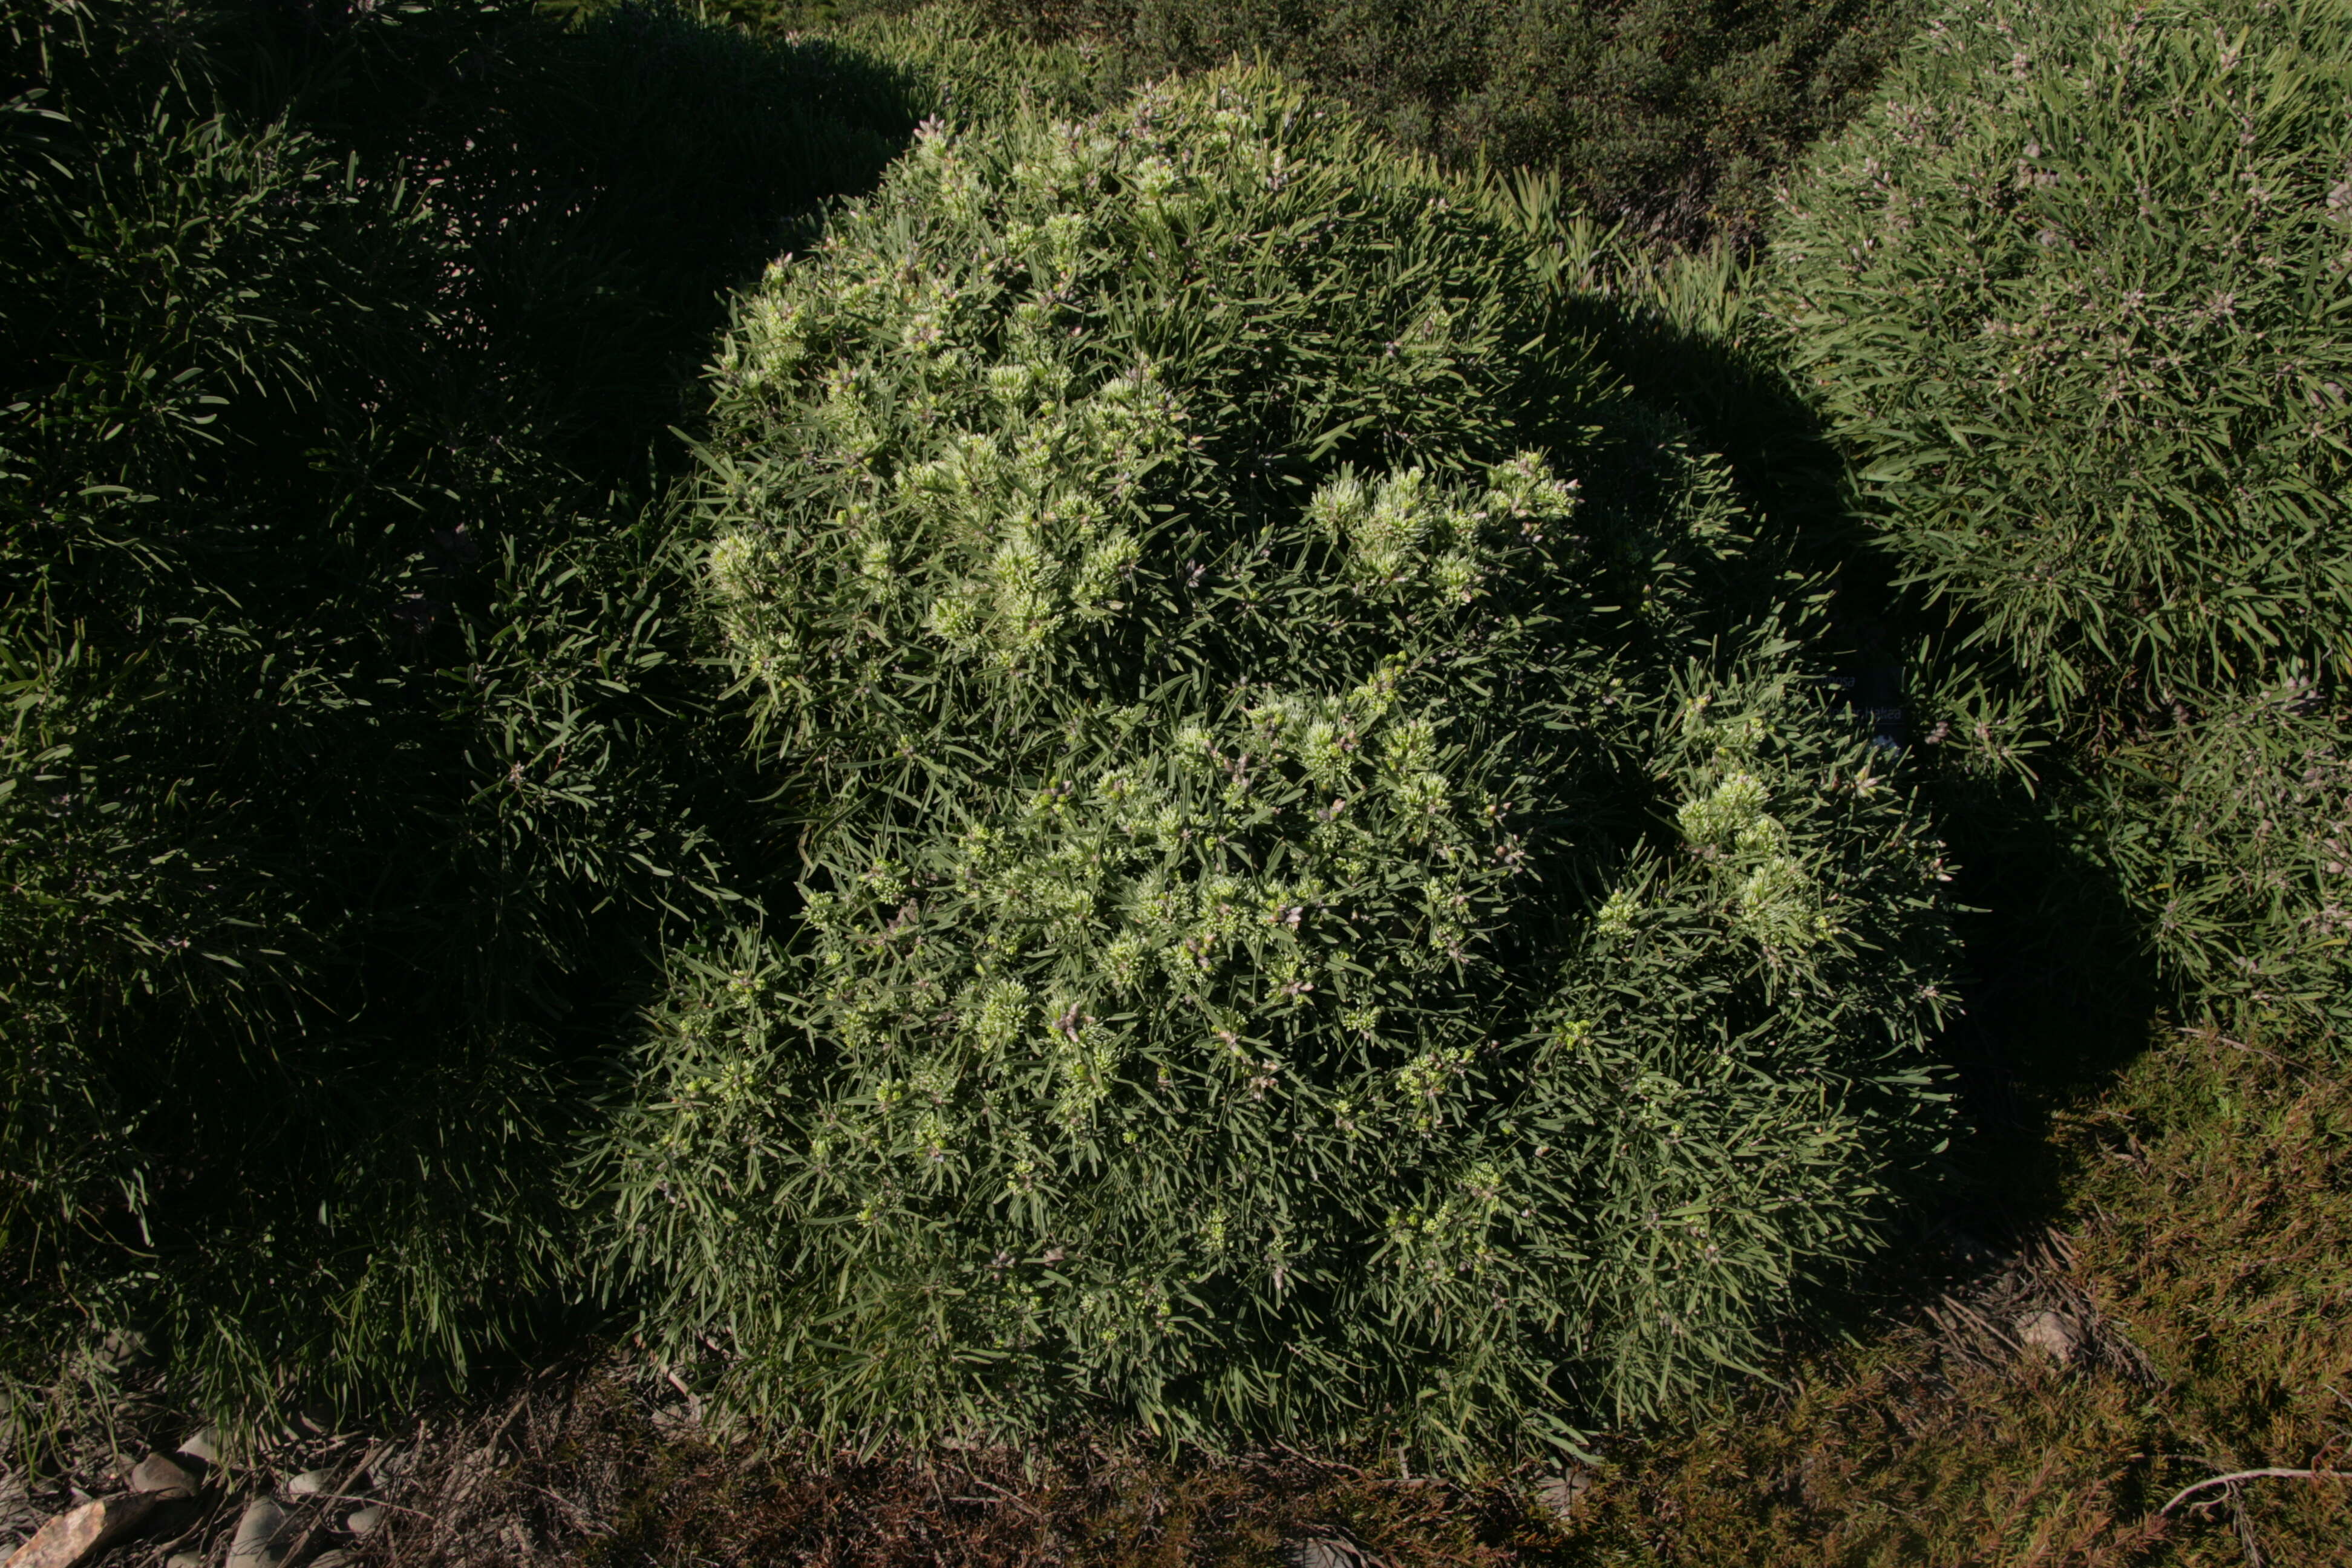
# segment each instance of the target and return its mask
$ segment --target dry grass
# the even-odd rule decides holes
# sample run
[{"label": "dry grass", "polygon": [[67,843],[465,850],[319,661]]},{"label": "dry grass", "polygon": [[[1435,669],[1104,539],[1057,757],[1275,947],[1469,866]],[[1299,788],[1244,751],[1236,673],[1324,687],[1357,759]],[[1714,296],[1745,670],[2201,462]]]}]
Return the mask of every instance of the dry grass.
[{"label": "dry grass", "polygon": [[494,1564],[799,1564],[864,1568],[890,1564],[1233,1564],[1275,1562],[1286,1545],[1322,1541],[1332,1568],[1356,1563],[1500,1565],[1513,1562],[1512,1537],[1538,1540],[1541,1532],[1510,1488],[1475,1492],[1286,1451],[1229,1460],[1165,1460],[1081,1444],[1051,1456],[974,1453],[921,1465],[891,1456],[857,1458],[728,1446],[693,1430],[676,1399],[661,1400],[610,1371],[526,1396],[497,1436],[478,1426],[437,1445],[450,1459],[413,1479],[380,1556],[401,1568],[488,1568]]}]

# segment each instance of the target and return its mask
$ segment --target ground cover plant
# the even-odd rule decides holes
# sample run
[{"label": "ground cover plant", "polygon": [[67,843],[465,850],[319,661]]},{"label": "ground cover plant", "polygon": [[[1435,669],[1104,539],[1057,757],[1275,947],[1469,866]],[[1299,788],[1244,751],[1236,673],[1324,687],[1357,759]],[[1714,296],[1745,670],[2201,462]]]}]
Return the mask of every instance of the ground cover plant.
[{"label": "ground cover plant", "polygon": [[1640,1413],[1755,1355],[1758,1328],[1808,1279],[1869,1246],[1892,1182],[1942,1135],[1928,1047],[1947,984],[1938,847],[1806,657],[1807,595],[1720,471],[1554,324],[1526,244],[1454,186],[1265,73],[1160,89],[1082,122],[1026,111],[967,132],[932,126],[876,195],[746,296],[719,355],[704,498],[708,589],[804,868],[802,921],[684,962],[605,1157],[617,1198],[613,1253],[647,1308],[643,1330],[736,1407],[854,1432],[1011,1436],[1105,1415],[1191,1440],[1382,1429],[1451,1460],[1530,1436],[1570,1443],[1585,1412]]},{"label": "ground cover plant", "polygon": [[[2099,1095],[2057,1099],[2048,1135],[2068,1190],[2056,1241],[2028,1252],[1982,1287],[1953,1292],[1941,1312],[1855,1349],[1804,1357],[1791,1368],[1788,1390],[1745,1405],[1699,1407],[1627,1449],[1577,1510],[1569,1561],[1717,1563],[2048,1562],[2105,1565],[2335,1562],[2340,1555],[2352,1423],[2344,1373],[2352,1363],[2342,1276],[2352,1133],[2336,1079],[2197,1030],[2169,1032]],[[2025,1340],[2035,1314],[2056,1305],[2082,1338]],[[2179,1495],[2193,1484],[2263,1469],[2319,1474],[2261,1475]],[[2124,1353],[2102,1360],[2102,1339]]]},{"label": "ground cover plant", "polygon": [[391,1397],[455,1376],[543,1309],[571,1268],[557,1173],[596,1072],[594,1046],[658,973],[659,941],[738,898],[698,788],[727,767],[698,738],[708,706],[651,486],[723,286],[772,254],[810,204],[870,178],[911,123],[893,77],[635,8],[563,31],[513,5],[384,8],[367,14],[98,1],[8,7],[0,298],[0,642],[9,702],[0,767],[0,1250],[9,1386],[35,1404],[54,1354],[135,1325],[198,1406],[247,1412],[278,1396]]},{"label": "ground cover plant", "polygon": [[1957,5],[1943,12],[1886,83],[1885,101],[1812,161],[1777,229],[1757,307],[1851,463],[1856,500],[1934,623],[1994,662],[1986,679],[2036,714],[2052,740],[2063,811],[2122,887],[2192,1006],[2219,1008],[2232,1028],[2333,1033],[2343,1009],[2343,679],[2352,605],[2346,587],[2352,458],[2344,385],[2352,378],[2352,136],[2339,110],[2352,84],[2352,39],[2339,5],[2252,3],[2218,7]]}]

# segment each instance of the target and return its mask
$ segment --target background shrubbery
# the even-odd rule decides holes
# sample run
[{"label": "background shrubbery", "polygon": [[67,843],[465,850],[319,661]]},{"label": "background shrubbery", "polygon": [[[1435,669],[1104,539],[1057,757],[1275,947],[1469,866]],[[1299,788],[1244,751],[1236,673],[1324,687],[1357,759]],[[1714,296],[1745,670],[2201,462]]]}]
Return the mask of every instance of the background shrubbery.
[{"label": "background shrubbery", "polygon": [[1776,180],[1808,145],[1862,109],[1879,73],[1929,8],[1925,0],[1345,0],[1316,5],[1262,0],[727,0],[712,8],[757,29],[820,28],[914,64],[954,62],[939,79],[941,91],[967,99],[1024,89],[1097,109],[1148,80],[1261,59],[1354,111],[1393,143],[1463,171],[1476,165],[1548,172],[1563,181],[1573,206],[1653,241],[1687,247],[1717,237],[1747,250],[1761,241]]},{"label": "background shrubbery", "polygon": [[1686,245],[1717,235],[1745,246],[1758,240],[1770,206],[1771,180],[1811,142],[1851,115],[1924,7],[1906,0],[1347,0],[1318,5],[1248,0],[982,0],[979,13],[997,26],[1042,39],[1076,43],[1128,81],[1259,57],[1354,109],[1395,142],[1463,168],[1483,160],[1498,167],[1556,170],[1578,207],[1640,232]]},{"label": "background shrubbery", "polygon": [[1886,85],[1884,103],[1814,160],[1777,229],[1758,301],[1771,342],[1850,460],[1855,503],[1915,593],[1920,619],[1972,647],[2012,726],[2039,723],[2055,742],[2059,807],[2118,879],[2192,1006],[2219,1008],[2232,1027],[2332,1028],[2345,991],[2342,683],[2352,647],[2352,37],[2339,6],[2252,0],[2222,6],[1958,5],[1941,13]]}]

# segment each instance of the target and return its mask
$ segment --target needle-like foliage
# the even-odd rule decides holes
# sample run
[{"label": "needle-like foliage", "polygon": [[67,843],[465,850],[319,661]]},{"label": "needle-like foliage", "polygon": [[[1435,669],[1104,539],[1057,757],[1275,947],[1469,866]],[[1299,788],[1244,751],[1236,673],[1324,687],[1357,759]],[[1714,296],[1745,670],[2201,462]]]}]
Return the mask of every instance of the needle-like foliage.
[{"label": "needle-like foliage", "polygon": [[[295,1390],[352,1399],[457,1375],[558,1295],[572,1267],[556,1167],[602,1065],[597,1047],[658,979],[661,934],[733,906],[696,792],[725,768],[704,754],[705,697],[662,518],[623,491],[677,405],[661,393],[732,272],[772,255],[782,218],[873,176],[900,110],[887,89],[858,125],[821,110],[846,93],[839,63],[635,10],[566,33],[512,5],[389,8],[332,24],[331,10],[39,0],[0,20],[0,1267],[2,1374],[34,1376],[47,1350],[136,1321],[167,1354],[179,1396],[223,1412]],[[721,219],[647,231],[675,180],[593,133],[597,116],[682,158],[699,144],[746,204]]]},{"label": "needle-like foliage", "polygon": [[878,193],[745,296],[714,370],[718,404],[703,488],[707,590],[802,859],[802,919],[682,960],[644,1044],[638,1089],[601,1151],[616,1279],[643,1292],[646,1331],[684,1366],[708,1358],[736,1408],[866,1434],[1018,1434],[1089,1410],[1213,1443],[1254,1433],[1387,1432],[1448,1458],[1640,1410],[1756,1357],[1759,1332],[1811,1276],[1869,1246],[1891,1180],[1943,1125],[1926,1044],[1945,1004],[1938,851],[1874,752],[1809,674],[1807,584],[1783,573],[1714,459],[1626,396],[1554,318],[1528,247],[1455,188],[1267,75],[1224,72],[1073,124],[1026,113],[977,132],[929,127]]},{"label": "needle-like foliage", "polygon": [[2221,6],[1958,5],[1929,30],[1867,121],[1819,154],[1776,235],[1770,283],[1796,374],[1813,383],[1856,463],[1861,495],[1927,593],[1979,625],[2065,709],[2087,702],[2147,702],[2265,678],[2297,660],[2340,676],[2352,658],[2352,574],[2344,513],[2352,471],[2352,32],[2336,0],[2244,0]]},{"label": "needle-like foliage", "polygon": [[1996,685],[2047,718],[2084,784],[2072,794],[2193,1005],[2218,1007],[2233,1025],[2331,1025],[2346,992],[2340,756],[2352,647],[2352,14],[2337,0],[2021,5],[1969,0],[1945,9],[1889,81],[1884,104],[1817,156],[1790,197],[1755,303],[1851,461],[1858,502],[1922,600],[1994,662]]}]

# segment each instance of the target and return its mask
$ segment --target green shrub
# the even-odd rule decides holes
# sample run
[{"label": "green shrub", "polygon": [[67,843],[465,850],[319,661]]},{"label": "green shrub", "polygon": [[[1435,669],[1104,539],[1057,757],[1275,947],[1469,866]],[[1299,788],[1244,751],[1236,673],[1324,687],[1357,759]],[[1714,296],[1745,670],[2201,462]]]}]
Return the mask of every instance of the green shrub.
[{"label": "green shrub", "polygon": [[1476,161],[1558,170],[1581,207],[1683,244],[1717,234],[1748,246],[1769,211],[1771,181],[1809,142],[1844,121],[1910,27],[1918,7],[1912,0],[1342,0],[1315,6],[1265,0],[985,0],[981,12],[994,25],[1040,38],[1079,42],[1129,82],[1258,56],[1348,103],[1402,144],[1465,167]]},{"label": "green shrub", "polygon": [[[663,517],[625,490],[678,405],[665,388],[729,279],[757,269],[790,214],[873,176],[905,111],[886,77],[864,120],[782,110],[852,86],[836,50],[801,55],[639,10],[563,33],[514,5],[387,8],[338,31],[273,33],[276,8],[94,1],[9,9],[0,199],[0,675],[11,701],[0,756],[0,1250],[9,1279],[0,1375],[31,1380],[59,1344],[138,1321],[167,1350],[177,1394],[215,1409],[295,1392],[352,1399],[457,1374],[558,1296],[573,1269],[557,1167],[604,1063],[599,1047],[658,980],[663,936],[733,908],[709,799],[730,765],[705,744],[707,700]],[[725,216],[686,221],[665,205],[702,179],[736,193]],[[770,116],[756,135],[729,122],[728,104]]]},{"label": "green shrub", "polygon": [[2154,947],[2183,991],[2235,1033],[2342,1038],[2352,1016],[2352,746],[2343,717],[2322,707],[2309,683],[2290,683],[2231,700],[2214,698],[2195,723],[2140,737],[2105,758],[2084,813],[2104,856],[2150,924]]},{"label": "green shrub", "polygon": [[1095,112],[1123,98],[1133,82],[1118,59],[1064,40],[1034,40],[992,25],[982,13],[966,5],[948,3],[908,6],[892,5],[866,9],[832,23],[825,35],[844,47],[888,63],[907,74],[908,93],[927,114],[961,120],[995,118],[1029,104],[1071,116]]},{"label": "green shrub", "polygon": [[738,1408],[873,1434],[1023,1433],[1086,1410],[1140,1419],[1172,1437],[1382,1430],[1452,1457],[1528,1435],[1566,1443],[1593,1413],[1643,1411],[1757,1353],[1757,1334],[1811,1276],[1868,1246],[1891,1181],[1943,1124],[1924,1045],[1943,1006],[1938,854],[1878,759],[1806,674],[1807,584],[1780,571],[1713,459],[1612,385],[1552,317],[1527,247],[1465,195],[1265,74],[1164,87],[1079,125],[1029,113],[974,132],[929,132],[874,197],[744,298],[720,358],[705,491],[709,586],[803,872],[804,918],[788,938],[743,934],[679,966],[603,1157],[616,1284],[644,1292],[646,1333],[683,1365],[722,1349],[718,1390]]},{"label": "green shrub", "polygon": [[[1816,158],[1792,193],[1754,304],[1850,460],[1859,506],[1920,599],[1994,664],[1995,686],[2044,715],[2078,779],[2074,798],[2149,922],[2150,941],[2193,1001],[2238,1016],[2321,1022],[2342,982],[2333,904],[2317,872],[2337,814],[2301,775],[2338,748],[2352,637],[2352,423],[2344,389],[2352,380],[2352,37],[2340,5],[2234,0],[2221,6],[1960,4],[1946,10],[1891,79],[1884,104]],[[2265,692],[2317,680],[2289,721]]]},{"label": "green shrub", "polygon": [[1819,155],[1775,236],[1769,311],[1855,462],[1863,500],[1918,583],[2029,671],[2059,705],[2143,706],[2264,678],[2296,662],[2338,674],[2352,646],[2352,588],[2343,520],[2352,417],[2342,387],[2352,376],[2352,132],[2340,110],[2352,88],[2352,39],[2337,5],[2236,0],[2219,8],[2084,4],[2013,14],[1995,5],[1957,5],[1929,31],[1865,122]]}]

